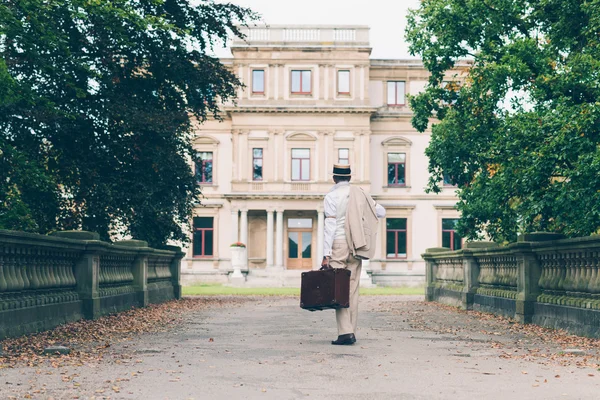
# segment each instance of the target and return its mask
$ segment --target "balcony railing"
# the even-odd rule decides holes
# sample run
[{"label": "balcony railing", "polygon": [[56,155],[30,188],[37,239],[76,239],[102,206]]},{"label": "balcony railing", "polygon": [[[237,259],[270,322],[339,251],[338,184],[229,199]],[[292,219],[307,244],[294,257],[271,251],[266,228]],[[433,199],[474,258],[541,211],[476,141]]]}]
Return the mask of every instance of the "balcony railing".
[{"label": "balcony railing", "polygon": [[233,43],[233,47],[241,47],[255,45],[267,46],[272,45],[302,44],[309,45],[328,45],[353,46],[357,47],[362,46],[369,46],[369,28],[366,26],[300,26],[293,25],[287,26],[273,26],[241,27],[240,29],[246,36],[245,40],[237,38]]}]

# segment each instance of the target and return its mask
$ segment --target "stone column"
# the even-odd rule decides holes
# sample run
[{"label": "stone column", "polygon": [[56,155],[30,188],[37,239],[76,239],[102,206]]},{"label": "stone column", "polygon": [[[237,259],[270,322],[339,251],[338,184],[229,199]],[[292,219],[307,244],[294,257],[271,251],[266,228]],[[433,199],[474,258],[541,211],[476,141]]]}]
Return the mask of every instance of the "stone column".
[{"label": "stone column", "polygon": [[233,244],[239,241],[238,232],[239,234],[238,223],[239,218],[238,215],[238,211],[239,210],[235,209],[231,211],[231,228],[232,236],[231,240]]},{"label": "stone column", "polygon": [[318,210],[317,238],[317,262],[313,262],[313,268],[318,269],[319,264],[320,265],[324,255],[324,210]]},{"label": "stone column", "polygon": [[275,266],[284,269],[283,256],[283,210],[278,208],[276,216],[276,255]]},{"label": "stone column", "polygon": [[248,245],[248,211],[246,210],[241,210],[240,234],[240,241],[246,245]]},{"label": "stone column", "polygon": [[248,269],[248,262],[247,257],[248,251],[247,246],[248,248],[248,211],[246,210],[241,210],[240,234],[240,241],[246,245],[246,251],[244,252],[245,256],[244,264]]},{"label": "stone column", "polygon": [[274,232],[274,214],[273,216],[274,211],[270,208],[267,212],[267,232],[266,255],[266,268],[273,268],[273,254],[274,246],[273,248]]}]

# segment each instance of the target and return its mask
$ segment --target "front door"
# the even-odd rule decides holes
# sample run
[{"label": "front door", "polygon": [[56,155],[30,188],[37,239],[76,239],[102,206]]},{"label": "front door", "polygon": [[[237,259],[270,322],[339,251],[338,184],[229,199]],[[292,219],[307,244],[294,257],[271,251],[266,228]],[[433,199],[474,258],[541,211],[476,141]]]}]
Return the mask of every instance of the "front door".
[{"label": "front door", "polygon": [[312,261],[312,241],[313,237],[312,224],[312,219],[297,219],[288,219],[288,252],[287,269],[297,269],[310,270],[313,268]]}]

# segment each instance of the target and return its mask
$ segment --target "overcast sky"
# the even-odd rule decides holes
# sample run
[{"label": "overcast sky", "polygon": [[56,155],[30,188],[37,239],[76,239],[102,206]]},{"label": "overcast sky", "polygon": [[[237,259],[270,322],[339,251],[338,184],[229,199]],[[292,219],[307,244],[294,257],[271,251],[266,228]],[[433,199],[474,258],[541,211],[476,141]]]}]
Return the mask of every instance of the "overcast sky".
[{"label": "overcast sky", "polygon": [[[371,58],[412,58],[408,52],[408,47],[404,40],[404,32],[406,25],[406,17],[408,8],[418,8],[421,0],[302,0],[298,1],[282,0],[226,0],[236,4],[250,8],[262,15],[264,24],[335,24],[366,25],[370,27],[370,39],[372,50]],[[232,56],[228,50],[223,49],[216,52],[218,56]]]}]

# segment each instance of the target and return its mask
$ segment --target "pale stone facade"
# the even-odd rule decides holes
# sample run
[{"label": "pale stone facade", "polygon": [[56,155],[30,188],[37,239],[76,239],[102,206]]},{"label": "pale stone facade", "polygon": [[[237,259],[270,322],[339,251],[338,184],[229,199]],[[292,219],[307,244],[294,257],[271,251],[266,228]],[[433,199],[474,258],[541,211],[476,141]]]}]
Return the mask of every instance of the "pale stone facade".
[{"label": "pale stone facade", "polygon": [[[272,26],[246,29],[247,41],[236,40],[232,46],[233,58],[224,60],[247,86],[239,91],[237,103],[224,106],[223,121],[211,120],[198,127],[194,146],[205,161],[196,165],[205,198],[196,210],[195,244],[189,247],[181,268],[184,281],[227,281],[232,270],[230,244],[239,241],[247,244],[247,282],[298,285],[301,270],[317,268],[322,257],[324,216],[322,200],[332,185],[331,172],[333,163],[350,162],[353,172],[352,182],[370,191],[375,199],[387,209],[387,219],[380,224],[378,255],[365,268],[375,283],[387,285],[420,284],[424,282],[425,264],[421,257],[427,247],[442,247],[442,218],[456,218],[454,189],[448,186],[438,195],[425,193],[428,176],[425,149],[429,141],[429,133],[416,133],[410,122],[411,115],[405,96],[423,91],[428,75],[419,60],[370,60],[369,28],[362,26]],[[262,168],[253,168],[262,162]]]}]

